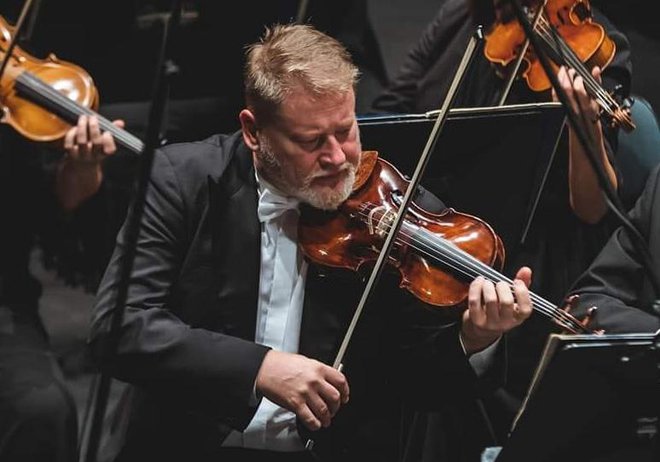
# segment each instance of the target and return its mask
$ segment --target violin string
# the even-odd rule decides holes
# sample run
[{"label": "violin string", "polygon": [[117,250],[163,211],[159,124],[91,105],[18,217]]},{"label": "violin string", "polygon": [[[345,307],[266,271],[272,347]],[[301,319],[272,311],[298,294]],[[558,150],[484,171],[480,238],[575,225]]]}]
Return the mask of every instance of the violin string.
[{"label": "violin string", "polygon": [[[427,230],[421,229],[422,235],[427,234],[426,238],[427,242],[421,242],[432,249],[440,249],[445,254],[449,254],[456,261],[463,266],[471,270],[473,277],[480,275],[485,277],[493,282],[506,282],[511,289],[513,289],[513,281],[498,272],[491,267],[456,247],[449,242],[439,237],[434,235]],[[534,293],[530,291],[530,297],[539,311],[558,321],[565,321],[572,324],[570,320],[563,311],[559,310],[551,303]],[[428,242],[434,242],[435,246],[428,244]]]},{"label": "violin string", "polygon": [[594,97],[602,103],[601,106],[610,114],[614,113],[612,107],[618,107],[617,103],[611,95],[606,91],[602,87],[595,79],[572,49],[568,46],[562,38],[552,33],[551,26],[545,22],[547,20],[543,19],[538,24],[539,34],[546,44],[553,48],[556,53],[564,58],[571,67],[583,78],[586,87],[588,87]]},{"label": "violin string", "polygon": [[[480,275],[495,283],[500,282],[506,282],[513,291],[513,286],[512,281],[468,254],[464,254],[462,250],[457,248],[450,243],[444,242],[436,236],[431,235],[430,240],[436,242],[436,246],[424,244],[431,248],[440,248],[442,254],[449,255],[462,266],[470,269],[472,278]],[[534,293],[530,291],[530,298],[533,303],[533,307],[539,312],[549,317],[564,326],[574,331],[579,330],[574,320],[564,312],[559,309],[546,300]],[[442,261],[436,254],[436,259]],[[427,230],[421,230],[428,234]]]},{"label": "violin string", "polygon": [[[429,237],[429,240],[436,240],[435,246],[418,240],[428,248],[432,250],[440,246],[445,254],[436,255],[431,252],[418,247],[412,246],[414,249],[426,254],[455,270],[462,275],[473,278],[479,275],[489,278],[493,282],[503,281],[508,282],[510,287],[512,281],[499,273],[491,267],[480,261],[444,239],[424,230]],[[559,309],[553,304],[534,293],[530,293],[531,298],[536,304],[535,308],[542,313],[556,320],[565,326],[566,323],[571,324],[574,329],[580,330],[584,330],[582,325],[564,311]],[[451,264],[439,257],[445,255],[453,258],[455,264]],[[399,232],[413,242],[415,240],[413,235],[405,234]],[[462,268],[472,270],[471,274]],[[462,265],[457,268],[456,263]]]},{"label": "violin string", "polygon": [[[426,255],[459,274],[474,280],[478,276],[482,276],[494,282],[508,282],[509,288],[513,289],[512,281],[468,254],[448,243],[438,240],[434,245],[427,243],[438,238],[430,233],[431,238],[427,238],[427,241],[417,239],[411,234],[403,235],[416,244],[410,246],[421,254]],[[551,318],[563,326],[575,332],[580,329],[576,322],[560,310],[536,294],[530,291],[530,297],[533,302],[533,306],[538,312]],[[450,257],[448,260],[442,257]],[[443,251],[438,252],[438,248]]]},{"label": "violin string", "polygon": [[[96,115],[93,111],[83,106],[78,104],[53,88],[31,73],[26,75],[35,90],[49,98],[53,102],[63,107],[77,116],[84,115]],[[100,115],[97,115],[100,124],[104,129],[108,130],[108,125],[115,126]],[[128,141],[123,135],[123,133],[112,133],[121,141]]]},{"label": "violin string", "polygon": [[77,116],[84,115],[98,117],[100,127],[106,131],[110,131],[119,141],[124,143],[127,147],[139,153],[141,149],[141,141],[131,135],[113,124],[108,120],[90,109],[75,102],[53,88],[34,75],[29,74],[30,81],[39,89],[35,89],[49,98],[53,102],[63,107]]},{"label": "violin string", "polygon": [[[602,88],[572,49],[566,43],[559,34],[557,34],[551,24],[548,23],[546,18],[542,17],[539,22],[538,26],[541,30],[539,34],[549,46],[553,47],[554,51],[568,61],[570,61],[571,66],[582,76],[586,84],[590,85],[593,92],[607,104],[616,105],[616,102],[609,93]],[[555,48],[555,45],[561,48],[559,49]]]},{"label": "violin string", "polygon": [[[411,245],[415,250],[437,260],[463,276],[473,279],[480,275],[488,278],[493,282],[503,281],[508,283],[512,289],[512,281],[489,266],[442,238],[424,230],[428,234],[426,241],[415,238],[414,234],[404,233],[405,229],[399,232],[400,236],[406,237],[414,244],[422,244],[426,249],[419,246]],[[541,313],[553,319],[563,326],[572,330],[583,331],[583,326],[567,313],[541,297],[530,291],[530,297],[534,303],[534,308]],[[359,212],[366,221],[370,219],[366,213]],[[438,253],[432,252],[438,248],[445,253]],[[449,256],[450,260],[442,259]]]},{"label": "violin string", "polygon": [[39,87],[40,92],[49,98],[53,102],[62,106],[70,112],[77,116],[84,115],[98,117],[100,127],[106,131],[110,131],[118,140],[137,152],[141,151],[142,142],[132,135],[116,126],[111,122],[102,116],[70,99],[47,84],[33,74],[28,74],[30,81]]},{"label": "violin string", "polygon": [[[419,230],[424,234],[428,234],[427,239],[433,242],[446,253],[454,254],[452,255],[466,267],[472,267],[474,274],[486,277],[493,282],[506,282],[511,289],[513,289],[513,281],[479,260],[444,239],[434,235],[424,228]],[[565,323],[574,324],[573,319],[564,312],[548,301],[533,292],[530,292],[530,298],[540,312],[560,322]],[[429,245],[432,250],[434,246]]]},{"label": "violin string", "polygon": [[[581,67],[581,63],[576,58],[566,57],[564,58],[568,65],[574,69],[583,79],[585,87],[589,90],[589,92],[599,103],[602,108],[609,114],[613,114],[614,110],[612,107],[618,105],[611,97],[611,96],[600,87],[598,83],[589,72],[586,71],[584,67]],[[551,38],[545,41],[550,42]]]},{"label": "violin string", "polygon": [[127,147],[137,153],[141,152],[143,148],[143,144],[140,140],[124,130],[121,129],[102,116],[70,99],[31,73],[25,71],[18,76],[17,82],[38,94],[47,98],[50,102],[63,108],[72,114],[78,116],[83,115],[96,116],[102,129],[109,131],[121,142]]},{"label": "violin string", "polygon": [[[584,85],[599,103],[599,104],[608,114],[612,115],[614,112],[613,106],[616,106],[616,102],[612,100],[610,96],[600,88],[598,84],[590,73],[586,72],[583,67],[580,67],[582,63],[572,58],[565,57],[567,64],[577,72],[583,79]],[[552,39],[548,39],[546,41],[548,42]]]}]

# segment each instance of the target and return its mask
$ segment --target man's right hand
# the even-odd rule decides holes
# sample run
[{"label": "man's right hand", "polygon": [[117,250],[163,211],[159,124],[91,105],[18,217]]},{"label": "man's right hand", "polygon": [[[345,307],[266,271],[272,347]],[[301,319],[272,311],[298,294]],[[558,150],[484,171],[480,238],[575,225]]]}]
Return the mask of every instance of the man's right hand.
[{"label": "man's right hand", "polygon": [[339,371],[318,361],[296,354],[271,350],[266,354],[256,379],[256,390],[271,401],[295,413],[305,426],[313,431],[330,425],[332,419],[341,405],[347,403],[349,398],[349,387],[345,376]]}]

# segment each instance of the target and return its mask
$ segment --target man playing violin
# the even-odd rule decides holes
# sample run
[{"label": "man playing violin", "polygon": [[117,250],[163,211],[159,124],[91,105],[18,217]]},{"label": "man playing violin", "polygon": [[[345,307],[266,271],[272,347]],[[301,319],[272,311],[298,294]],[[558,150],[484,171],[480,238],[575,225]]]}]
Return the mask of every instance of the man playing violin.
[{"label": "man playing violin", "polygon": [[[307,25],[274,25],[248,50],[245,77],[246,108],[239,113],[241,131],[192,143],[175,144],[156,150],[116,354],[104,351],[120,279],[120,260],[127,251],[125,229],[120,230],[114,254],[98,291],[90,337],[92,351],[102,370],[132,385],[128,427],[117,460],[314,460],[303,444],[310,438],[333,443],[315,454],[333,460],[398,460],[403,449],[399,444],[402,400],[427,408],[449,408],[457,397],[480,393],[500,379],[505,333],[521,324],[531,313],[529,268],[521,268],[512,287],[478,278],[469,285],[466,309],[458,319],[430,309],[399,287],[386,273],[364,312],[341,371],[330,366],[364,286],[355,274],[319,267],[306,261],[297,242],[299,203],[333,211],[350,195],[362,152],[355,112],[355,87],[359,73],[342,44]],[[420,189],[415,202],[427,210],[440,212],[444,207],[434,196]]]}]

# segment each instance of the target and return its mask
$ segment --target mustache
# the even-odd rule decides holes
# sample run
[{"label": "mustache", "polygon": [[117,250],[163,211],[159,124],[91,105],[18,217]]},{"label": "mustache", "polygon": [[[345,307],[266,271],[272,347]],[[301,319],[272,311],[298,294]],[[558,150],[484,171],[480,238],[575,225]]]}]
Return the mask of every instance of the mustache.
[{"label": "mustache", "polygon": [[319,169],[311,174],[309,177],[310,181],[317,178],[328,176],[328,174],[336,175],[345,172],[351,173],[350,172],[356,169],[355,165],[347,161],[343,163],[343,164],[333,171],[329,172],[322,169]]},{"label": "mustache", "polygon": [[305,178],[302,185],[302,189],[307,189],[311,188],[312,182],[317,178],[327,177],[329,173],[333,175],[338,175],[345,171],[347,176],[354,174],[356,170],[356,166],[347,161],[340,165],[335,171],[329,172],[320,168],[316,170],[309,175]]},{"label": "mustache", "polygon": [[313,172],[309,175],[305,179],[302,186],[303,189],[309,189],[311,186],[313,181],[318,178],[327,177],[329,173],[333,175],[338,175],[344,172],[348,175],[354,174],[356,167],[352,164],[350,162],[346,161],[333,172],[329,172],[320,168]]},{"label": "mustache", "polygon": [[337,175],[343,172],[350,172],[356,169],[355,165],[348,161],[346,161],[335,169],[331,170],[327,170],[322,168],[317,168],[310,176],[311,179],[322,177],[330,175]]}]

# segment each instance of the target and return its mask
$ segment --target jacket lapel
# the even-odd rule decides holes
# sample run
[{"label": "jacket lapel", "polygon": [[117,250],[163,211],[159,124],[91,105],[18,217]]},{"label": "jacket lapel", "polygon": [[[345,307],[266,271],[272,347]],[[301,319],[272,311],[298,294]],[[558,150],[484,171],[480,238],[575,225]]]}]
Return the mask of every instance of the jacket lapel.
[{"label": "jacket lapel", "polygon": [[219,178],[208,177],[209,195],[209,219],[211,230],[213,261],[218,283],[217,295],[220,313],[219,325],[225,333],[253,341],[255,333],[259,280],[260,256],[260,227],[257,215],[257,200],[256,182],[251,155],[247,150],[239,148],[232,160]]},{"label": "jacket lapel", "polygon": [[[209,197],[208,220],[210,224],[213,262],[217,291],[218,311],[214,316],[214,328],[224,333],[254,341],[258,304],[260,261],[260,225],[257,214],[258,197],[256,181],[251,154],[240,147],[219,178],[208,177]],[[317,267],[311,263],[307,277],[299,352],[330,364],[338,347],[359,297],[361,285],[354,274]]]}]

